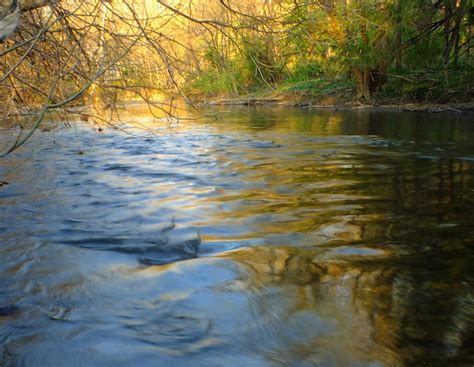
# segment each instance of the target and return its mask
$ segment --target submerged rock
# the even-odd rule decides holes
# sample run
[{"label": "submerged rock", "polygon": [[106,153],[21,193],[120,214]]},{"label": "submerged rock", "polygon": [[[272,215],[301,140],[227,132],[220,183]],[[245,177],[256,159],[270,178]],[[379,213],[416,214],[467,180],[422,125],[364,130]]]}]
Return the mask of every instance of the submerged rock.
[{"label": "submerged rock", "polygon": [[182,253],[182,254],[195,256],[201,243],[201,238],[199,233],[197,233],[196,237],[192,238],[185,239],[178,242],[173,243],[167,243],[161,246],[160,249],[165,251]]},{"label": "submerged rock", "polygon": [[188,259],[196,257],[202,241],[198,232],[195,237],[185,238],[178,241],[165,243],[160,245],[154,250],[149,251],[143,254],[140,258],[140,263],[147,265],[162,265],[174,262]]},{"label": "submerged rock", "polygon": [[198,231],[187,229],[177,229],[173,219],[169,224],[164,225],[159,230],[154,232],[154,237],[149,233],[141,234],[139,233],[135,236],[126,235],[108,236],[104,233],[99,236],[94,236],[94,233],[87,231],[76,231],[68,232],[68,236],[75,235],[71,240],[58,239],[58,243],[70,245],[93,250],[108,251],[114,251],[134,255],[138,255],[141,262],[148,265],[164,264],[196,257],[201,243],[201,238]]}]

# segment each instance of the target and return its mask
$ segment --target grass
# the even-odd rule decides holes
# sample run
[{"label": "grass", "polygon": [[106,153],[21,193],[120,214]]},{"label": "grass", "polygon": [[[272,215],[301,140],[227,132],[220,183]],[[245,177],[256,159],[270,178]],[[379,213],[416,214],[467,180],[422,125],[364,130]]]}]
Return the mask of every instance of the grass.
[{"label": "grass", "polygon": [[[238,69],[230,71],[209,71],[199,74],[190,85],[191,95],[198,95],[207,98],[223,97],[235,97],[246,95],[261,97],[278,94],[289,100],[309,101],[313,103],[317,103],[327,99],[344,102],[357,100],[356,83],[346,76],[332,78],[313,65],[309,64],[294,71],[279,83],[270,85],[255,81],[249,80],[248,75]],[[372,102],[383,104],[391,103],[398,104],[416,102],[444,103],[473,101],[474,88],[474,67],[464,67],[445,70],[426,70],[422,72],[406,71],[389,71],[387,82],[374,94]]]},{"label": "grass", "polygon": [[390,74],[388,81],[375,96],[377,99],[391,99],[399,103],[415,101],[418,102],[431,102],[438,103],[461,102],[472,101],[474,89],[474,69],[464,68],[462,69],[434,70],[419,72],[401,72]]},{"label": "grass", "polygon": [[289,81],[285,82],[280,86],[279,90],[284,93],[296,93],[307,97],[311,97],[316,99],[328,96],[332,96],[341,94],[352,93],[355,91],[355,84],[349,80],[341,79],[337,79],[333,80],[324,78],[309,80],[295,82]]}]

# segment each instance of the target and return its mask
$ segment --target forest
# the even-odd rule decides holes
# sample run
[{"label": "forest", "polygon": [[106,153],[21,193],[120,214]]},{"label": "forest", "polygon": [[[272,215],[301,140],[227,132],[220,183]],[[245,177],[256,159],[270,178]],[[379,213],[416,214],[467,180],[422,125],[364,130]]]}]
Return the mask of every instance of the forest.
[{"label": "forest", "polygon": [[139,99],[151,102],[166,98],[181,98],[188,102],[224,97],[279,95],[316,101],[329,97],[345,100],[373,101],[377,103],[436,102],[463,102],[472,100],[474,73],[472,50],[474,8],[472,0],[258,0],[253,1],[209,0],[172,1],[168,0],[89,0],[80,2],[65,0],[0,0],[1,34],[0,59],[2,115],[13,117],[30,110],[64,108],[92,103],[110,108],[120,101]]}]

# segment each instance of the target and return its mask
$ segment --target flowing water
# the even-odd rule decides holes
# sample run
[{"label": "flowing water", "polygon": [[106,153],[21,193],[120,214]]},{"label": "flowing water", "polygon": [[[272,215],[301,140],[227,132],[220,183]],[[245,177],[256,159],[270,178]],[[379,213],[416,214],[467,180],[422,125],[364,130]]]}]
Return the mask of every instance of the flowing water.
[{"label": "flowing water", "polygon": [[[215,118],[160,125],[151,133],[135,126],[120,125],[125,131],[109,128],[101,132],[81,123],[39,131],[24,148],[0,161],[0,245],[0,366],[431,366],[472,365],[474,361],[474,127],[473,115],[356,111],[347,112],[232,108]],[[3,128],[0,143],[12,138],[18,130]],[[145,114],[135,113],[145,123]]]}]

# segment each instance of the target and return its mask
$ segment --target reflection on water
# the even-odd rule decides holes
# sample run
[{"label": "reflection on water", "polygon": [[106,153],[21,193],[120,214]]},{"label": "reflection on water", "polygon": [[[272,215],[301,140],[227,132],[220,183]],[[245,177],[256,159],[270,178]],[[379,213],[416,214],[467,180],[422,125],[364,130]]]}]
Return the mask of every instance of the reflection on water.
[{"label": "reflection on water", "polygon": [[[76,129],[58,128],[38,134],[24,150],[0,161],[0,228],[0,366],[172,366],[322,366],[471,365],[474,361],[474,271],[472,265],[474,258],[474,126],[469,116],[414,114],[369,111],[343,112],[231,108],[222,118],[182,123],[157,129],[144,137],[141,130],[125,125],[126,133],[112,129],[99,133],[80,125]],[[148,124],[145,111],[133,110],[129,117]],[[14,136],[14,130],[3,129],[0,138],[2,145]]]}]

